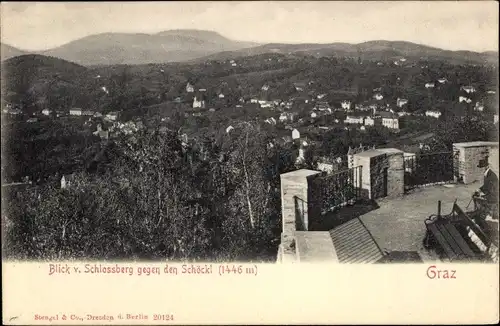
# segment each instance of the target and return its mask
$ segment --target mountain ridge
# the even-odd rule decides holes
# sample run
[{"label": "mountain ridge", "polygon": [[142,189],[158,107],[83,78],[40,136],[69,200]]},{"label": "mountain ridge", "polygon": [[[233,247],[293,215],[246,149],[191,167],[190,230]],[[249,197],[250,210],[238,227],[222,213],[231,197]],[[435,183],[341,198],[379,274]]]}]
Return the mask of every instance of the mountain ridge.
[{"label": "mountain ridge", "polygon": [[34,53],[58,58],[85,66],[127,64],[138,64],[184,62],[197,62],[209,60],[225,60],[245,56],[257,55],[267,53],[293,53],[306,55],[361,58],[371,60],[384,60],[406,56],[413,59],[436,59],[451,60],[458,63],[498,63],[498,52],[494,51],[477,52],[465,50],[453,51],[406,41],[375,40],[358,43],[335,42],[331,43],[261,43],[237,41],[228,38],[215,31],[191,29],[174,29],[152,33],[132,33],[106,32],[98,34],[89,35],[54,48],[42,51],[23,51],[2,42],[2,60],[29,53]]}]

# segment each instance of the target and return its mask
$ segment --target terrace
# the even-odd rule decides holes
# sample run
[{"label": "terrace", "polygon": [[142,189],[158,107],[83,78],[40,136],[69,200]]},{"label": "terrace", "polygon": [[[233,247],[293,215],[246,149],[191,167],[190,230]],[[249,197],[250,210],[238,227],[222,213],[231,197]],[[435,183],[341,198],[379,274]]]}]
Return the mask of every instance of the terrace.
[{"label": "terrace", "polygon": [[[384,252],[402,252],[410,261],[414,257],[420,257],[423,261],[432,260],[438,260],[437,256],[423,247],[423,242],[426,232],[424,225],[425,219],[437,212],[438,199],[443,203],[442,209],[443,213],[451,212],[454,201],[461,207],[472,209],[471,194],[480,186],[479,181],[468,185],[459,184],[455,185],[435,185],[423,188],[419,188],[400,198],[383,198],[378,200],[373,204],[368,203],[345,207],[336,212],[325,215],[320,222],[310,226],[310,231],[329,231],[340,262],[353,262],[366,256],[368,262],[382,258]],[[347,247],[342,245],[354,241],[358,242],[357,246]]]},{"label": "terrace", "polygon": [[[418,164],[418,168],[413,170],[413,174],[427,174],[423,178],[409,177],[401,151],[394,149],[372,150],[352,155],[349,159],[350,169],[343,172],[329,175],[317,171],[301,170],[282,175],[283,231],[281,248],[277,259],[282,262],[313,261],[334,261],[340,263],[371,263],[387,261],[406,262],[447,261],[441,250],[424,247],[424,241],[428,236],[428,218],[438,213],[438,202],[440,202],[439,215],[447,215],[458,206],[458,211],[464,211],[465,226],[450,226],[452,233],[434,234],[444,242],[449,241],[454,248],[472,248],[475,256],[490,257],[494,262],[498,255],[498,219],[490,223],[487,231],[490,239],[485,250],[482,244],[476,245],[473,238],[477,238],[468,225],[476,230],[475,221],[478,211],[472,200],[473,193],[483,185],[483,173],[488,167],[484,165],[485,158],[498,176],[498,145],[494,143],[457,144],[455,155],[435,155],[434,160],[445,161],[441,165],[429,164],[433,157],[427,154]],[[429,173],[441,167],[452,169],[454,173]],[[440,221],[458,223],[457,216],[450,215]],[[405,187],[409,182],[413,187]]]}]

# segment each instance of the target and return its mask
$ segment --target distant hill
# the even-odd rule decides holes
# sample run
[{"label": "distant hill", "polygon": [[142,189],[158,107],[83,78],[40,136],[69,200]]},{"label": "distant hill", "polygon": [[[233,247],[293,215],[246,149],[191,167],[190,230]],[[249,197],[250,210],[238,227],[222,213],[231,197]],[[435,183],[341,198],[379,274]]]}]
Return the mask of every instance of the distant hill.
[{"label": "distant hill", "polygon": [[91,71],[87,68],[80,65],[57,58],[33,54],[18,56],[2,61],[0,66],[1,72],[1,78],[2,92],[6,100],[17,102],[21,102],[25,101],[29,98],[33,102],[47,101],[49,96],[56,96],[60,98],[69,97],[74,94],[78,94],[84,97],[87,95],[85,91],[93,80]]},{"label": "distant hill", "polygon": [[358,44],[341,43],[321,44],[286,44],[274,43],[233,51],[229,51],[218,53],[199,59],[200,61],[207,60],[226,60],[232,58],[270,53],[275,53],[290,54],[292,53],[319,56],[325,56],[362,58],[368,60],[385,60],[405,57],[413,59],[435,59],[452,61],[455,63],[498,63],[498,53],[492,51],[481,53],[469,51],[451,51],[413,43],[400,41],[381,41],[371,41]]},{"label": "distant hill", "polygon": [[[365,60],[391,60],[403,57],[414,60],[445,60],[455,64],[469,63],[474,64],[498,64],[498,52],[490,51],[481,53],[469,51],[451,51],[414,43],[402,41],[375,40],[357,44],[341,43],[315,44],[317,43],[293,44],[278,43],[260,44],[252,42],[243,42],[229,39],[214,31],[187,29],[179,29],[160,32],[155,34],[135,33],[105,33],[88,36],[49,50],[38,52],[42,55],[59,58],[86,66],[94,66],[127,64],[131,65],[155,63],[184,62],[200,62],[208,60],[225,60],[240,57],[272,53],[305,55],[361,58]],[[8,45],[2,44],[2,60],[27,53]]]},{"label": "distant hill", "polygon": [[4,43],[0,43],[0,53],[1,61],[6,60],[13,57],[22,55],[27,54],[27,52],[14,47]]},{"label": "distant hill", "polygon": [[80,64],[85,65],[141,64],[154,63],[179,62],[190,60],[223,51],[232,51],[257,45],[255,43],[232,41],[215,32],[195,30],[170,30],[154,34],[106,33],[88,36],[71,42],[56,48],[41,52],[41,54],[60,58]]}]

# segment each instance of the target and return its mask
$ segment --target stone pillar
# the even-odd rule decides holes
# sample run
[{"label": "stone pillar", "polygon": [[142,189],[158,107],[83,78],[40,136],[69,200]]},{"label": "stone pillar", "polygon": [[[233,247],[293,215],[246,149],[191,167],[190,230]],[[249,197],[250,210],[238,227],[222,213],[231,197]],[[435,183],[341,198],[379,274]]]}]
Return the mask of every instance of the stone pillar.
[{"label": "stone pillar", "polygon": [[[458,172],[455,177],[456,181],[460,181],[465,184],[469,184],[478,181],[482,181],[484,177],[484,173],[491,163],[489,158],[491,150],[493,155],[492,160],[498,160],[498,142],[488,142],[479,141],[475,142],[457,143],[453,144],[453,150],[458,156],[454,163],[459,165],[456,168]],[[498,166],[497,162],[496,166]]]},{"label": "stone pillar", "polygon": [[370,199],[372,194],[371,187],[370,169],[371,165],[371,156],[365,154],[366,152],[358,153],[352,156],[352,164],[350,168],[354,167],[361,166],[361,183],[360,187],[363,193],[363,196]]},{"label": "stone pillar", "polygon": [[[293,234],[296,229],[297,222],[301,222],[307,231],[308,219],[308,184],[309,184],[308,179],[314,175],[320,174],[320,171],[316,171],[304,169],[298,170],[280,175],[281,183],[282,218],[282,232],[285,234]],[[296,197],[299,202],[304,203],[300,206],[303,217],[303,221],[296,221],[295,201]]]},{"label": "stone pillar", "polygon": [[355,154],[353,156],[353,167],[362,166],[362,170],[361,187],[367,198],[374,199],[385,196],[396,197],[404,194],[404,152],[400,150],[391,148],[385,149],[374,149]]},{"label": "stone pillar", "polygon": [[402,196],[404,193],[404,152],[400,150],[392,148],[388,148],[386,149],[377,149],[380,151],[386,153],[387,161],[387,197],[395,197]]},{"label": "stone pillar", "polygon": [[[298,170],[280,175],[281,186],[282,220],[282,232],[279,256],[278,260],[282,262],[290,262],[294,261],[295,253],[295,232],[299,224],[304,229],[300,231],[307,231],[308,227],[308,178],[322,172],[304,169]],[[300,208],[302,220],[297,222],[296,215],[296,210],[295,203],[296,197],[299,202],[303,203]]]}]

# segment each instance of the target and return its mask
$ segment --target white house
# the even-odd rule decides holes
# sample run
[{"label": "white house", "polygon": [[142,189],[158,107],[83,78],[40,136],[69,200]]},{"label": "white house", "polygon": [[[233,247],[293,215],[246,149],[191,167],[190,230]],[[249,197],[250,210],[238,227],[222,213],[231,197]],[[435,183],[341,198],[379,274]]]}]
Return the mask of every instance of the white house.
[{"label": "white house", "polygon": [[474,109],[474,111],[477,111],[482,112],[484,109],[484,105],[482,103],[478,102],[476,102]]},{"label": "white house", "polygon": [[496,94],[496,91],[492,90],[488,90],[487,93],[490,94]]},{"label": "white house", "polygon": [[42,112],[42,114],[48,116],[50,115],[52,111],[48,109],[43,109]]},{"label": "white house", "polygon": [[322,99],[328,94],[318,94],[317,97],[317,99]]},{"label": "white house", "polygon": [[437,80],[439,81],[438,82],[442,84],[446,83],[447,82],[449,81],[445,78],[441,78]]},{"label": "white house", "polygon": [[459,103],[465,102],[467,103],[471,103],[472,101],[472,100],[464,96],[459,96]]},{"label": "white house", "polygon": [[200,99],[199,101],[196,96],[195,98],[194,96],[193,103],[193,108],[205,108],[205,101]]},{"label": "white house", "polygon": [[63,175],[60,182],[61,186],[61,189],[66,189],[70,187],[74,180],[74,175],[72,174],[70,175]]},{"label": "white house", "polygon": [[316,112],[312,112],[311,114],[311,118],[316,118],[317,116]]},{"label": "white house", "polygon": [[268,89],[270,88],[269,85],[265,84],[266,85],[263,85],[261,89],[264,91],[270,90]]},{"label": "white house", "polygon": [[375,124],[375,120],[371,117],[366,117],[364,121],[364,125],[369,126],[373,126]]},{"label": "white house", "polygon": [[360,128],[361,131],[365,131],[366,129],[366,128],[363,124]]},{"label": "white house", "polygon": [[476,91],[474,87],[472,86],[462,86],[461,89],[462,90],[469,94],[470,93],[474,93]]},{"label": "white house", "polygon": [[80,116],[82,115],[82,112],[83,110],[79,108],[73,108],[69,110],[69,114],[71,115]]},{"label": "white house", "polygon": [[377,124],[377,125],[381,123],[381,120],[379,116],[375,116],[373,117],[367,116],[366,118],[365,116],[364,125],[367,126],[373,126]]},{"label": "white house", "polygon": [[117,120],[119,115],[118,112],[108,112],[110,113],[106,114],[106,119],[110,121],[115,121]]},{"label": "white house", "polygon": [[188,82],[186,86],[186,92],[190,93],[194,92],[194,86],[192,85]]},{"label": "white house", "polygon": [[297,92],[298,90],[299,92],[304,90],[305,86],[306,86],[305,83],[294,83],[294,86]]},{"label": "white house", "polygon": [[259,100],[255,98],[251,98],[253,99],[250,99],[250,103],[258,103],[259,101]]},{"label": "white house", "polygon": [[349,101],[342,101],[341,104],[341,108],[346,111],[349,111],[351,107],[351,102]]},{"label": "white house", "polygon": [[397,101],[397,106],[401,108],[402,107],[408,103],[408,100],[406,99],[398,98]]},{"label": "white house", "polygon": [[291,121],[295,120],[294,119],[294,115],[292,113],[288,112],[284,112],[280,114],[279,120],[280,122]]},{"label": "white house", "polygon": [[292,132],[292,139],[300,139],[300,133],[297,129],[293,129]]},{"label": "white house", "polygon": [[382,94],[378,93],[374,95],[373,98],[377,100],[382,100],[384,98]]},{"label": "white house", "polygon": [[275,118],[272,117],[267,119],[266,118],[265,122],[272,125],[276,125],[276,123],[277,123]]},{"label": "white house", "polygon": [[320,171],[327,172],[325,173],[330,173],[334,172],[334,168],[335,169],[333,164],[329,163],[318,162],[317,165],[316,169]]},{"label": "white house", "polygon": [[434,110],[427,110],[425,113],[426,116],[431,117],[438,118],[442,115],[440,111]]},{"label": "white house", "polygon": [[105,93],[109,95],[109,92],[105,86],[102,86],[101,88]]},{"label": "white house", "polygon": [[349,124],[363,124],[364,122],[364,117],[360,116],[352,116],[348,115],[344,121],[344,123]]},{"label": "white house", "polygon": [[494,123],[498,123],[499,119],[499,115],[498,114],[494,114],[494,120],[493,118],[494,122]]},{"label": "white house", "polygon": [[426,83],[425,86],[427,88],[434,88],[435,87],[435,83],[431,82],[430,83]]},{"label": "white house", "polygon": [[197,91],[201,92],[205,92],[208,90],[205,88],[201,88]]},{"label": "white house", "polygon": [[381,112],[380,114],[382,118],[382,125],[387,128],[391,129],[395,129],[395,130],[399,129],[399,117],[396,115],[392,113],[388,112]]},{"label": "white house", "polygon": [[226,96],[222,93],[221,93],[217,96],[220,98],[224,98]]},{"label": "white house", "polygon": [[234,127],[230,126],[226,128],[226,133],[230,133],[233,129],[234,131]]}]

